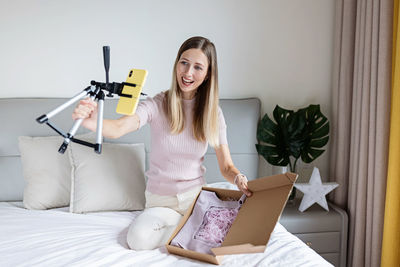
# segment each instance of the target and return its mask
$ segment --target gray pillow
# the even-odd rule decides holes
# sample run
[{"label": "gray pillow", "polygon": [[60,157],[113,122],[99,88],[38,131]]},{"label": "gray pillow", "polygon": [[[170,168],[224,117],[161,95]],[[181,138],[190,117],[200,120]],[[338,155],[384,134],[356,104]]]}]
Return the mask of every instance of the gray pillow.
[{"label": "gray pillow", "polygon": [[92,148],[73,143],[69,154],[72,167],[70,212],[79,213],[101,211],[142,210],[145,205],[145,177],[144,173],[145,169],[145,153],[144,144],[117,144],[103,143],[102,153],[97,155]]},{"label": "gray pillow", "polygon": [[25,184],[23,195],[23,203],[26,209],[45,209],[68,206],[70,199],[70,187],[71,167],[68,156],[59,153],[58,149],[63,142],[63,138],[58,136],[42,137],[36,137],[20,136],[18,139],[19,148],[21,155],[21,159]]}]

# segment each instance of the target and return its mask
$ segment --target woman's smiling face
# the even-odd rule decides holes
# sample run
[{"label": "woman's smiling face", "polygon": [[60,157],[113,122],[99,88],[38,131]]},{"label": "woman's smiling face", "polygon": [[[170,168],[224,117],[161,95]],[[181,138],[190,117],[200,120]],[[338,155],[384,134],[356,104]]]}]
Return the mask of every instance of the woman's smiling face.
[{"label": "woman's smiling face", "polygon": [[192,99],[195,95],[198,88],[203,82],[207,76],[207,72],[209,64],[207,56],[200,49],[196,49],[192,48],[187,50],[183,52],[178,61],[176,68],[176,78],[183,97],[183,99]]}]

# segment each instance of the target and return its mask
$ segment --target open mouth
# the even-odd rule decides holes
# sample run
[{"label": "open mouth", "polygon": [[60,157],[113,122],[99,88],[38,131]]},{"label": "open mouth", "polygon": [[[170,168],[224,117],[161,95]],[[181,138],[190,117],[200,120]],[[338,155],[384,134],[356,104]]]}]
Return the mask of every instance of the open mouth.
[{"label": "open mouth", "polygon": [[194,81],[189,80],[182,77],[182,82],[185,86],[189,86],[194,83]]}]

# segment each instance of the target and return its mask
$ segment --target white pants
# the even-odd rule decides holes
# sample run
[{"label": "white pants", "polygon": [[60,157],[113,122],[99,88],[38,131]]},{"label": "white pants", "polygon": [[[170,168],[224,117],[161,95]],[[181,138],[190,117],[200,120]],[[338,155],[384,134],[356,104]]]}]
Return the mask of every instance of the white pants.
[{"label": "white pants", "polygon": [[127,238],[127,242],[129,247],[134,250],[139,250],[154,249],[165,245],[172,234],[183,215],[192,203],[200,191],[202,186],[200,186],[183,193],[173,196],[162,196],[145,191],[146,201],[146,209],[134,221],[129,228]]}]

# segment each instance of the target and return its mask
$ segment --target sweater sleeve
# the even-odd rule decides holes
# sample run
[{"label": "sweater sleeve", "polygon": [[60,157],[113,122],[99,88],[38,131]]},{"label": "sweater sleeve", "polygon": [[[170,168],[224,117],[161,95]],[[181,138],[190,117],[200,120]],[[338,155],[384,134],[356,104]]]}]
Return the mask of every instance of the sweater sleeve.
[{"label": "sweater sleeve", "polygon": [[153,119],[156,115],[158,110],[157,104],[155,100],[156,97],[152,98],[153,97],[148,97],[144,100],[139,102],[135,113],[139,118],[140,122],[139,129],[143,126],[148,123],[151,123]]},{"label": "sweater sleeve", "polygon": [[228,144],[227,137],[227,130],[226,132],[227,127],[222,110],[219,106],[218,112],[219,122],[219,141],[220,145],[223,144]]}]

